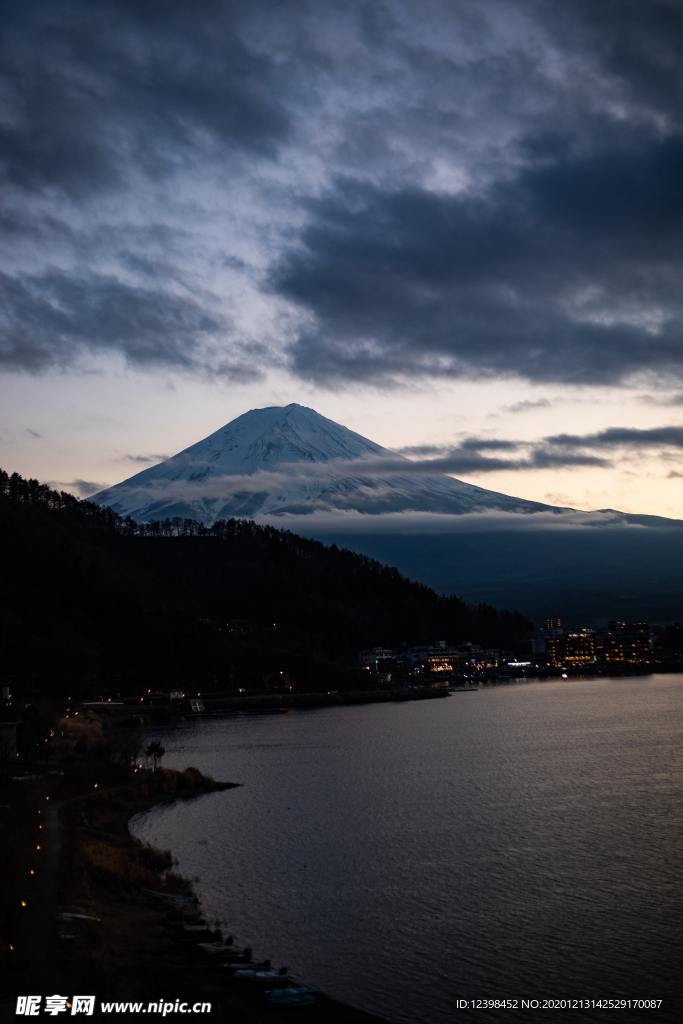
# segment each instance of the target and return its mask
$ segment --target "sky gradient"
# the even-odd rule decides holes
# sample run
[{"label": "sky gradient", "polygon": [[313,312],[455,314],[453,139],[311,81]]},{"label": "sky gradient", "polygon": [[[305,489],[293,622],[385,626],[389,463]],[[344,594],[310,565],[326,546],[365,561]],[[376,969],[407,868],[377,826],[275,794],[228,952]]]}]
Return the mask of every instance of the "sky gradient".
[{"label": "sky gradient", "polygon": [[0,387],[2,464],[86,495],[190,444],[251,407],[301,402],[386,446],[407,450],[479,485],[553,503],[683,517],[683,189],[682,5],[675,0],[446,0],[330,3],[182,2],[8,2],[0,63]]}]

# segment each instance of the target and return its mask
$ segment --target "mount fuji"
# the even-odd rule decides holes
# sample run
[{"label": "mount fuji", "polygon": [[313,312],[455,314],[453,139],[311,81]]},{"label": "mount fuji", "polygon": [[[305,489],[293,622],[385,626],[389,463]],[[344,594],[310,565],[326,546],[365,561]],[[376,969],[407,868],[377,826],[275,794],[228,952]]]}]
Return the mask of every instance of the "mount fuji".
[{"label": "mount fuji", "polygon": [[546,505],[478,487],[431,470],[427,462],[417,464],[298,404],[250,411],[178,454],[92,496],[92,500],[140,521],[179,517],[210,524],[220,518],[245,517],[291,529],[299,534],[344,546],[389,564],[443,592],[456,592],[468,600],[515,607],[538,619],[559,614],[582,624],[617,617],[669,621],[683,618],[680,567],[683,563],[683,522],[605,510],[594,513]]},{"label": "mount fuji", "polygon": [[531,512],[550,510],[551,506],[512,497],[462,482],[444,473],[418,471],[409,460],[302,405],[294,404],[251,410],[175,456],[93,496],[93,500],[141,521],[178,516],[195,519],[207,524],[221,518],[306,515],[316,512],[348,511],[370,514],[416,512],[460,515],[480,511]]}]

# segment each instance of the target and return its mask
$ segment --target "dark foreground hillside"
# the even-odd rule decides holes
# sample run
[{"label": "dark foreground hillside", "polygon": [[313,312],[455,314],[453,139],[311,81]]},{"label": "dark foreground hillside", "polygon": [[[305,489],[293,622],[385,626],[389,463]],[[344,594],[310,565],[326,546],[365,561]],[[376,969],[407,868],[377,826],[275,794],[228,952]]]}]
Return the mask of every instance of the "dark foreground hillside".
[{"label": "dark foreground hillside", "polygon": [[272,683],[284,671],[299,689],[333,685],[358,686],[357,651],[365,646],[445,639],[524,649],[530,625],[522,616],[481,605],[470,607],[456,597],[445,597],[368,558],[244,520],[228,520],[207,528],[186,519],[141,525],[30,480],[0,472],[0,557],[4,571],[0,598],[0,672],[3,683],[26,693],[70,690],[90,695],[103,691],[138,692],[143,687],[167,686],[221,688]]}]

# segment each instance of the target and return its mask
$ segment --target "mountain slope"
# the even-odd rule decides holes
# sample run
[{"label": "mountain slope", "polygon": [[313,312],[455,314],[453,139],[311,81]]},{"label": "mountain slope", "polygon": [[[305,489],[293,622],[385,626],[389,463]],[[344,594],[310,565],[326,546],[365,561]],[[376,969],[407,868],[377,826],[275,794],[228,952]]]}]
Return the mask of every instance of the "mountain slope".
[{"label": "mountain slope", "polygon": [[611,617],[649,617],[659,622],[683,617],[680,567],[683,563],[683,522],[605,510],[590,513],[544,505],[476,487],[443,474],[419,472],[412,462],[299,405],[250,411],[174,457],[94,496],[95,500],[141,522],[177,516],[209,523],[228,516],[255,518],[284,525],[300,534],[339,544],[390,564],[444,593],[456,592],[469,599],[516,607],[537,619],[557,613],[577,622],[599,622]]},{"label": "mountain slope", "polygon": [[22,693],[64,692],[94,694],[109,690],[138,694],[143,688],[218,689],[261,688],[288,671],[299,690],[358,687],[368,678],[358,670],[357,651],[371,645],[422,642],[443,638],[450,642],[472,640],[485,646],[524,650],[530,624],[521,616],[484,606],[470,607],[456,597],[444,597],[375,561],[279,530],[235,520],[204,529],[198,523],[131,525],[104,509],[0,470],[0,560],[4,581],[0,593],[0,669],[4,682]]},{"label": "mountain slope", "polygon": [[93,500],[141,521],[172,516],[193,518],[206,523],[232,516],[306,515],[318,511],[350,510],[370,514],[413,512],[456,514],[487,510],[522,512],[549,510],[550,506],[490,491],[459,481],[443,473],[417,473],[410,461],[305,407],[295,404],[249,411],[206,438],[169,459],[93,496]]}]

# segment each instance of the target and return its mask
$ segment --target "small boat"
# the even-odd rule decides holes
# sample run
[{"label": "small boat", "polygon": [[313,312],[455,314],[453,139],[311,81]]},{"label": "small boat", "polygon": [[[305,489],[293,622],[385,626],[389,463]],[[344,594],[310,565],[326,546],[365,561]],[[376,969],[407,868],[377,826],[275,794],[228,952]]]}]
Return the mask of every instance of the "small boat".
[{"label": "small boat", "polygon": [[284,985],[289,984],[291,980],[288,975],[288,969],[284,967],[278,970],[272,969],[257,969],[245,968],[239,969],[234,972],[234,979],[252,982],[256,984],[275,984]]},{"label": "small boat", "polygon": [[148,895],[152,896],[167,902],[178,903],[198,903],[196,896],[188,893],[173,893],[156,889],[145,888],[143,887],[141,891]]},{"label": "small boat", "polygon": [[265,997],[268,1004],[275,1007],[292,1007],[310,1005],[316,1003],[317,999],[316,993],[307,986],[291,986],[287,987],[265,991]]},{"label": "small boat", "polygon": [[252,950],[248,948],[241,950],[233,946],[228,946],[220,942],[200,942],[195,945],[202,953],[212,959],[219,960],[233,961],[245,964],[250,963],[252,958]]},{"label": "small boat", "polygon": [[221,963],[221,966],[234,974],[238,970],[252,971],[253,972],[259,970],[263,971],[272,969],[272,965],[271,960],[267,959],[259,962],[232,961]]}]

